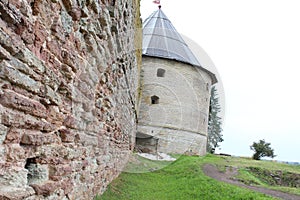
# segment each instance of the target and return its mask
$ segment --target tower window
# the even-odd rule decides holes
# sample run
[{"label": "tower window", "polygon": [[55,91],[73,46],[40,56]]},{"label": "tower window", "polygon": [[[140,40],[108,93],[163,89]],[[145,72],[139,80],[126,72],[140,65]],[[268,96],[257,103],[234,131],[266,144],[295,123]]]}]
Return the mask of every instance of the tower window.
[{"label": "tower window", "polygon": [[154,95],[154,96],[151,97],[151,104],[158,104],[159,102],[159,97],[158,97]]},{"label": "tower window", "polygon": [[160,68],[158,69],[157,70],[157,77],[165,77],[165,70]]}]

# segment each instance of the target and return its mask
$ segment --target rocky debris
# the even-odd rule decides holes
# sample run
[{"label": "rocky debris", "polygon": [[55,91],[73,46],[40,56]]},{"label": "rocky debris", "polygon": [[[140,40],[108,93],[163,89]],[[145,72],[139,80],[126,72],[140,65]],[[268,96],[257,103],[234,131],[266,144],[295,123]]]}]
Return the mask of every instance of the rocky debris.
[{"label": "rocky debris", "polygon": [[270,170],[254,167],[248,167],[247,169],[253,174],[257,177],[263,181],[268,183],[269,185],[278,186],[284,186],[291,187],[300,188],[300,174],[298,174],[286,171],[278,170]]}]

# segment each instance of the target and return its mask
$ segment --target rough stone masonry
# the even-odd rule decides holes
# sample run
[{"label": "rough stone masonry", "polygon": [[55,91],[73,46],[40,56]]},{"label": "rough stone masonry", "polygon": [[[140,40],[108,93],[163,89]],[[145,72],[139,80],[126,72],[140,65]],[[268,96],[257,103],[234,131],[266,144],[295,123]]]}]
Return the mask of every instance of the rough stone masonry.
[{"label": "rough stone masonry", "polygon": [[136,91],[138,79],[138,67],[141,57],[135,45],[139,43],[139,32],[134,30],[140,26],[139,0],[125,0],[121,1],[107,0],[0,0],[0,155],[0,199],[23,199],[27,200],[42,199],[75,199],[92,199],[95,194],[103,192],[105,188],[122,170],[134,145],[136,126]]}]

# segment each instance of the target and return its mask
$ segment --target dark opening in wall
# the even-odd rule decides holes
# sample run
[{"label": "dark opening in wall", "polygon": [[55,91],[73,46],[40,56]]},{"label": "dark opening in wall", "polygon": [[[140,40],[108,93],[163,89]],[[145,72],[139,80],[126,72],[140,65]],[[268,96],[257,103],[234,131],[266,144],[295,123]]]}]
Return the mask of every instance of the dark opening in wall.
[{"label": "dark opening in wall", "polygon": [[158,69],[157,70],[157,77],[165,77],[165,70],[160,68]]},{"label": "dark opening in wall", "polygon": [[36,165],[36,160],[37,158],[35,157],[33,158],[27,158],[26,160],[25,169],[29,170],[28,171],[27,178],[28,182],[31,182],[34,177],[34,174],[31,168],[32,168],[32,165]]},{"label": "dark opening in wall", "polygon": [[154,96],[151,97],[151,104],[159,104],[159,97],[158,97],[154,95]]},{"label": "dark opening in wall", "polygon": [[49,180],[49,170],[52,170],[53,172],[53,169],[49,168],[50,167],[46,164],[42,164],[38,163],[39,158],[37,157],[33,158],[30,158],[26,159],[25,169],[29,170],[28,171],[27,178],[28,184],[39,184]]},{"label": "dark opening in wall", "polygon": [[35,157],[33,158],[27,158],[26,160],[25,169],[28,169],[31,164],[36,164],[36,159],[38,158]]}]

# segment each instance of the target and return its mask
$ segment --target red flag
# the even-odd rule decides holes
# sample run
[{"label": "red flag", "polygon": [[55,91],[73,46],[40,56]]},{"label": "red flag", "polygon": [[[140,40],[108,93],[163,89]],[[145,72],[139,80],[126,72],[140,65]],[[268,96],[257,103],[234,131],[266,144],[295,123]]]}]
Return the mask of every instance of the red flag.
[{"label": "red flag", "polygon": [[158,4],[160,4],[160,0],[154,0],[153,3]]}]

